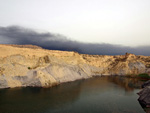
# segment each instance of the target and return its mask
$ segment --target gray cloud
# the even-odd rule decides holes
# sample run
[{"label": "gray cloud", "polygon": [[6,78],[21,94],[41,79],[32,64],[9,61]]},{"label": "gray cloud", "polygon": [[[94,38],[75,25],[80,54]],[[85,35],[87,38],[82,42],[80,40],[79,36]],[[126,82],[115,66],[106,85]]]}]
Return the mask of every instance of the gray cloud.
[{"label": "gray cloud", "polygon": [[9,26],[7,27],[0,27],[0,43],[3,44],[19,44],[23,45],[28,44],[37,45],[47,49],[55,50],[72,51],[76,51],[80,53],[86,54],[90,54],[109,55],[116,55],[125,54],[126,52],[133,53],[137,55],[150,55],[150,46],[144,46],[134,47],[136,48],[125,46],[108,44],[104,43],[100,44],[92,43],[84,43],[76,41],[73,41],[63,36],[58,34],[54,34],[49,32],[43,33],[36,32],[35,30],[25,28],[17,26]]}]

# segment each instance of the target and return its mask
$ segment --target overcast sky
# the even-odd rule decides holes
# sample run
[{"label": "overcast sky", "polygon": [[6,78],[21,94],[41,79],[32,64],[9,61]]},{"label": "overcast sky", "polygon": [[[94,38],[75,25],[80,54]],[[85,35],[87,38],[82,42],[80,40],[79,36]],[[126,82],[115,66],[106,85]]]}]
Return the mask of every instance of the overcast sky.
[{"label": "overcast sky", "polygon": [[148,45],[150,44],[150,0],[0,0],[0,25],[3,26],[17,25],[31,28],[35,29],[39,31],[47,31],[55,33],[63,34],[71,39],[84,42],[108,43],[113,44],[119,44],[127,46],[131,46]]},{"label": "overcast sky", "polygon": [[[97,44],[101,45],[106,44],[111,45],[122,48],[123,47],[128,48],[149,47],[150,45],[150,0],[0,0],[0,43],[17,43],[21,40],[23,41],[29,38],[31,34],[28,32],[24,32],[28,34],[20,34],[27,29],[37,34],[38,39],[36,45],[44,45],[43,40],[42,44],[38,42],[46,38],[42,35],[39,33],[46,34],[52,34],[55,38],[53,39],[54,41],[57,33],[57,39],[64,41],[64,36],[67,41],[75,42],[82,44]],[[12,25],[19,26],[23,27],[21,29],[13,26]],[[12,36],[9,33],[12,32],[16,34]],[[32,44],[36,44],[27,41],[25,44],[29,43]],[[50,37],[52,36],[46,36],[47,41]],[[14,32],[10,30],[15,29]]]}]

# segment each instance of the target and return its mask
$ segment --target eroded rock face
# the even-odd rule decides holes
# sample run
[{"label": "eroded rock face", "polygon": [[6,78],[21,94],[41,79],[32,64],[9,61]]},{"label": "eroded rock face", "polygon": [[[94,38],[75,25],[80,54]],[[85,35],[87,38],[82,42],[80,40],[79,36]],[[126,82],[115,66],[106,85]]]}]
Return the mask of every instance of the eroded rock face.
[{"label": "eroded rock face", "polygon": [[74,52],[60,51],[46,50],[39,47],[31,46],[23,47],[25,46],[16,46],[0,45],[0,88],[15,87],[37,86],[40,87],[47,87],[51,86],[65,82],[74,81],[80,79],[84,79],[92,77],[96,75],[98,76],[105,75],[126,75],[143,73],[148,72],[149,68],[150,61],[150,57],[142,56],[137,56],[133,54],[120,55],[116,56],[98,55],[91,55],[81,54]]}]

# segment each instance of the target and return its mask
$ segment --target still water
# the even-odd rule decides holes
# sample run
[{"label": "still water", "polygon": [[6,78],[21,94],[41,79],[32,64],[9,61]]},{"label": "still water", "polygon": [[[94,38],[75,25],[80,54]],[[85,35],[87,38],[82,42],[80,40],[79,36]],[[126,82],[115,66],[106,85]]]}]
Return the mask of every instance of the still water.
[{"label": "still water", "polygon": [[0,90],[0,113],[145,113],[144,111],[137,100],[139,95],[135,94],[140,91],[140,87],[143,82],[139,80],[131,78],[117,77],[96,77],[89,79],[85,80],[81,80],[69,83],[65,83],[51,88],[22,88],[6,89]]}]

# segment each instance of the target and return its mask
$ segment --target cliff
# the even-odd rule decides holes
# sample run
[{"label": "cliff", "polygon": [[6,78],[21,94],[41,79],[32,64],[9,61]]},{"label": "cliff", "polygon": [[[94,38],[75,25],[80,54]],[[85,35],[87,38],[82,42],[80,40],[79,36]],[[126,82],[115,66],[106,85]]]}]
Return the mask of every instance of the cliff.
[{"label": "cliff", "polygon": [[35,86],[42,87],[48,87],[65,82],[74,81],[74,80],[83,79],[89,78],[94,76],[109,75],[136,75],[140,73],[149,73],[150,71],[150,57],[148,56],[137,56],[133,54],[129,54],[113,56],[101,55],[94,55],[80,54],[76,52],[61,51],[51,50],[42,49],[41,47],[30,45],[0,45],[0,88],[17,87]]}]

